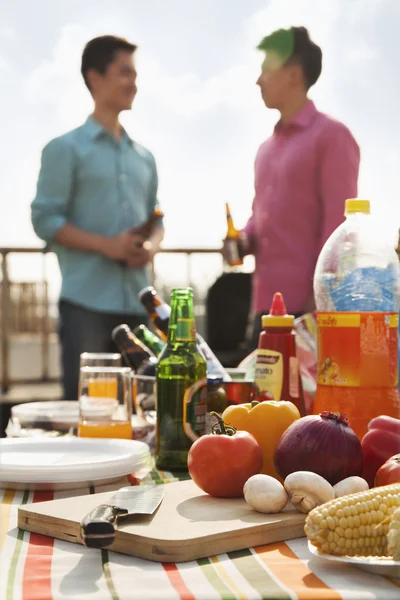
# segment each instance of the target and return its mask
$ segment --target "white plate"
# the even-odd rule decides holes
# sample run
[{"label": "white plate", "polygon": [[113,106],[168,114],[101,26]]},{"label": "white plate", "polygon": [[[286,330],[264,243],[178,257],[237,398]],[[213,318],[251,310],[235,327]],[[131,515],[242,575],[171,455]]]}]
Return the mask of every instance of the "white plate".
[{"label": "white plate", "polygon": [[383,557],[382,558],[376,557],[346,556],[338,556],[320,553],[317,548],[308,541],[308,548],[312,554],[322,559],[334,562],[355,566],[363,570],[379,575],[400,579],[400,561],[395,561],[389,558]]},{"label": "white plate", "polygon": [[21,425],[34,423],[38,421],[43,422],[54,422],[62,424],[68,427],[71,427],[77,424],[79,416],[79,406],[77,401],[41,401],[39,402],[30,402],[17,405],[12,407],[11,412],[11,416],[18,419]]},{"label": "white plate", "polygon": [[55,438],[0,439],[0,488],[19,489],[23,487],[31,489],[32,485],[37,489],[60,489],[81,487],[92,483],[101,484],[116,480],[131,473],[140,476],[149,471],[152,465],[150,450],[147,444],[136,440],[61,437]]}]

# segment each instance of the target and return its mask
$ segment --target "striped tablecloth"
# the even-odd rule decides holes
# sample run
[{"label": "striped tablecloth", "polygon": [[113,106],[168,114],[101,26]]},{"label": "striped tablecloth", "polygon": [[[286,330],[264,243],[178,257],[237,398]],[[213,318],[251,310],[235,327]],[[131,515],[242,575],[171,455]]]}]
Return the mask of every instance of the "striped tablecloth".
[{"label": "striped tablecloth", "polygon": [[[334,600],[342,598],[356,600],[400,600],[400,581],[369,574],[354,567],[335,564],[314,557],[308,552],[305,537],[289,541],[178,564],[161,564],[103,550],[88,549],[82,546],[23,531],[17,528],[17,508],[22,504],[105,491],[114,487],[79,489],[75,492],[31,492],[0,490],[0,600],[56,600],[63,599],[160,600],[277,599],[284,600],[297,599]],[[152,471],[143,482],[165,483],[176,480],[171,473]]]}]

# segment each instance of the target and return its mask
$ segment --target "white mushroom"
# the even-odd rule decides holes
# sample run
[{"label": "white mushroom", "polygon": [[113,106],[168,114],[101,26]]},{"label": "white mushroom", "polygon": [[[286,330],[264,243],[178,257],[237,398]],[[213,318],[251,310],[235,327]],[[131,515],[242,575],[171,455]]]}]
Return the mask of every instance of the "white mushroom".
[{"label": "white mushroom", "polygon": [[334,498],[335,496],[333,487],[322,477],[314,472],[304,471],[298,471],[288,475],[284,482],[284,486],[290,497],[291,502],[296,509],[303,513],[307,513],[314,508]]},{"label": "white mushroom", "polygon": [[246,482],[243,489],[244,496],[247,503],[254,509],[259,512],[266,513],[278,513],[284,509],[288,501],[288,496],[282,484],[276,478],[263,474],[257,474],[250,477]]},{"label": "white mushroom", "polygon": [[369,484],[362,478],[357,476],[353,476],[344,479],[337,483],[333,487],[335,494],[335,498],[340,497],[359,492],[365,491],[369,489]]}]

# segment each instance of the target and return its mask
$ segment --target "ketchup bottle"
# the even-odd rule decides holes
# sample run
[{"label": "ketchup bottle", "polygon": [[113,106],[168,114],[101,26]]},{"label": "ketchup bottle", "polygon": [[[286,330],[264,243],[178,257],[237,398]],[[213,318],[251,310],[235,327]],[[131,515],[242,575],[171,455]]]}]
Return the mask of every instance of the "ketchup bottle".
[{"label": "ketchup bottle", "polygon": [[259,399],[270,400],[280,400],[291,401],[298,409],[302,417],[305,415],[305,407],[298,361],[296,354],[296,344],[294,328],[294,315],[288,315],[282,294],[278,292],[274,295],[269,315],[262,315],[262,324],[263,330],[260,334],[256,357],[255,382],[259,391]]}]

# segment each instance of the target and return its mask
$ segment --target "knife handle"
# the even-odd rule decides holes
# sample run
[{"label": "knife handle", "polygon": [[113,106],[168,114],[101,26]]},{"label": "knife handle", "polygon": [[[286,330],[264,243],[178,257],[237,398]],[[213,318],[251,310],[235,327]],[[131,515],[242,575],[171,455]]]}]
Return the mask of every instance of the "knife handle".
[{"label": "knife handle", "polygon": [[109,546],[114,542],[116,532],[115,527],[118,517],[127,513],[129,511],[110,505],[103,505],[98,506],[85,516],[82,520],[80,526],[80,532],[82,540],[86,547],[101,548]]}]

